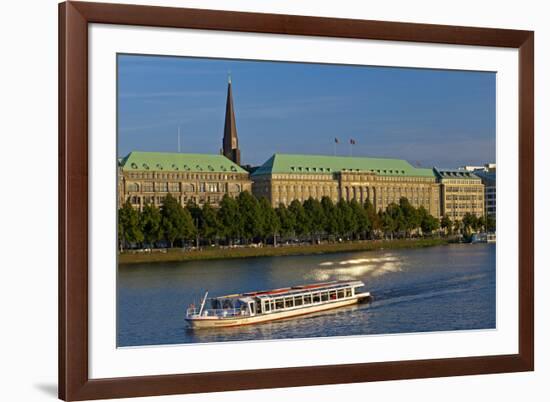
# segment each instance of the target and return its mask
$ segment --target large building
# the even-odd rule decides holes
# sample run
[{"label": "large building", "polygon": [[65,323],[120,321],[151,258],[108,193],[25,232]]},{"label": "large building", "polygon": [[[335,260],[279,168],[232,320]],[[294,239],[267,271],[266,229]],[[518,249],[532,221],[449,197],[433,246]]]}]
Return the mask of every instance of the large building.
[{"label": "large building", "polygon": [[362,203],[369,199],[377,209],[384,210],[391,202],[398,203],[401,197],[405,197],[416,207],[423,206],[434,216],[440,216],[440,189],[433,170],[414,167],[404,160],[358,157],[338,157],[334,156],[275,154],[252,174],[254,194],[258,197],[265,197],[275,206],[281,204],[288,205],[295,199],[303,201],[311,197],[318,199],[328,195],[334,203],[341,199],[348,200],[354,199]]},{"label": "large building", "polygon": [[224,195],[236,196],[243,191],[251,191],[251,183],[248,172],[222,155],[171,153],[141,152],[132,152],[119,163],[119,205],[129,199],[133,206],[140,209],[147,203],[160,206],[167,194],[172,194],[183,206],[190,200],[200,205],[207,203],[216,206]]},{"label": "large building", "polygon": [[440,184],[441,214],[442,216],[446,215],[453,220],[461,220],[466,213],[469,213],[479,217],[484,216],[485,212],[484,193],[484,186],[480,178],[470,171],[459,169],[445,169],[433,168]]}]

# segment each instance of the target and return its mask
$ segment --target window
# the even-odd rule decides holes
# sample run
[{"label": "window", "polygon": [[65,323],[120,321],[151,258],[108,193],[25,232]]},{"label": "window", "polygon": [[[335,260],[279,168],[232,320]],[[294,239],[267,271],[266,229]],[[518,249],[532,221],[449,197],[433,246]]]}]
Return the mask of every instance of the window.
[{"label": "window", "polygon": [[293,299],[294,298],[285,298],[285,308],[293,307],[294,306]]},{"label": "window", "polygon": [[341,290],[338,290],[337,294],[337,298],[340,299],[345,297],[345,294],[343,289],[339,289]]},{"label": "window", "polygon": [[268,301],[266,302],[265,303],[264,308],[265,312],[269,312],[270,310],[270,302]]},{"label": "window", "polygon": [[311,304],[311,298],[312,298],[311,294],[307,294],[309,295],[304,295],[303,298],[303,303],[306,304]]},{"label": "window", "polygon": [[160,192],[167,192],[168,190],[168,184],[166,182],[162,182],[160,183],[156,183],[156,190]]},{"label": "window", "polygon": [[172,192],[179,192],[180,190],[180,183],[169,183],[169,191]]},{"label": "window", "polygon": [[301,306],[303,303],[303,297],[301,296],[296,296],[294,299],[294,305],[297,306]]},{"label": "window", "polygon": [[127,191],[131,192],[135,192],[139,191],[139,185],[136,183],[129,183],[127,186]]},{"label": "window", "polygon": [[153,192],[154,190],[154,184],[151,182],[145,182],[144,184],[143,182],[143,187],[142,187],[144,192]]},{"label": "window", "polygon": [[322,292],[321,295],[321,301],[328,301],[329,295],[328,297],[328,292]]},{"label": "window", "polygon": [[345,296],[347,297],[351,297],[352,295],[352,293],[351,288],[346,288],[345,291]]},{"label": "window", "polygon": [[275,308],[278,309],[282,309],[284,308],[284,304],[283,299],[276,299],[275,302]]},{"label": "window", "polygon": [[314,293],[313,296],[313,303],[319,303],[320,301],[320,294],[318,293]]},{"label": "window", "polygon": [[337,296],[337,295],[336,291],[330,291],[329,296],[330,300],[336,300]]}]

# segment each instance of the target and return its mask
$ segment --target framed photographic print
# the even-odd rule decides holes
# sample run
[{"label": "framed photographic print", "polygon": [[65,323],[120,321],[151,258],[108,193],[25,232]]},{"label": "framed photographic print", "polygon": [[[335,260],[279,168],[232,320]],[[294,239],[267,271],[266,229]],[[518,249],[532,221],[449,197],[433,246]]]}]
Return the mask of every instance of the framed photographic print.
[{"label": "framed photographic print", "polygon": [[59,397],[65,400],[76,400],[328,384],[534,370],[533,309],[533,185],[534,32],[524,31],[127,5],[68,2],[60,4],[59,211]]}]

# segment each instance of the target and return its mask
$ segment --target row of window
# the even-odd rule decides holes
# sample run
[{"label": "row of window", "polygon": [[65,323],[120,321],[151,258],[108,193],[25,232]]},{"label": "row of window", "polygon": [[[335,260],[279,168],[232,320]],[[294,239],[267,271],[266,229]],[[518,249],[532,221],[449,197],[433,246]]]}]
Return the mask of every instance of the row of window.
[{"label": "row of window", "polygon": [[[178,202],[185,206],[187,202],[192,201],[200,205],[201,205],[207,202],[210,204],[214,205],[220,202],[221,198],[220,196],[211,195],[207,196],[202,196],[198,197],[194,196],[187,196],[175,197]],[[164,201],[166,197],[164,196],[130,196],[130,202],[135,206],[139,206],[149,204],[161,205]]]},{"label": "row of window", "polygon": [[327,291],[315,292],[308,294],[296,296],[283,297],[271,300],[266,300],[262,302],[261,308],[266,312],[280,310],[288,308],[297,307],[304,305],[307,305],[347,298],[352,296],[352,288],[343,288],[343,289]]},{"label": "row of window", "polygon": [[132,179],[168,179],[187,180],[191,179],[214,180],[233,180],[247,178],[247,174],[240,175],[234,174],[209,174],[187,173],[171,173],[149,172],[129,172],[126,176]]},{"label": "row of window", "polygon": [[446,192],[466,192],[470,193],[483,192],[483,188],[482,186],[470,187],[461,187],[463,186],[458,187],[452,186],[453,187],[446,186],[445,189]]},{"label": "row of window", "polygon": [[455,200],[462,201],[468,201],[483,200],[483,196],[469,195],[446,195],[445,199],[448,201],[457,201]]},{"label": "row of window", "polygon": [[[180,192],[195,192],[196,188],[195,184],[187,183],[165,182],[146,182],[142,184],[136,183],[128,183],[126,186],[127,192],[140,192],[140,188],[142,192],[171,192],[175,193]],[[241,192],[241,185],[234,183],[229,184],[227,183],[220,183],[202,182],[198,184],[198,191],[202,193],[209,192]]]}]

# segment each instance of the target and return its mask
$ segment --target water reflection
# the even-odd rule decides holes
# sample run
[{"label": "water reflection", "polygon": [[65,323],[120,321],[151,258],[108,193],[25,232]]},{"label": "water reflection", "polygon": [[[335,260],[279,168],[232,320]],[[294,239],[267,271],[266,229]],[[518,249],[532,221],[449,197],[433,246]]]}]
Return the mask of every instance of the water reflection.
[{"label": "water reflection", "polygon": [[[274,339],[467,329],[495,328],[495,246],[484,244],[473,245],[457,245],[418,249],[371,252],[342,253],[338,254],[174,263],[129,265],[119,267],[118,298],[118,346]],[[188,329],[184,320],[185,307],[193,301],[198,302],[206,289],[213,296],[240,292],[283,287],[318,281],[361,279],[375,298],[374,302],[291,319],[241,327],[194,331]]]}]

